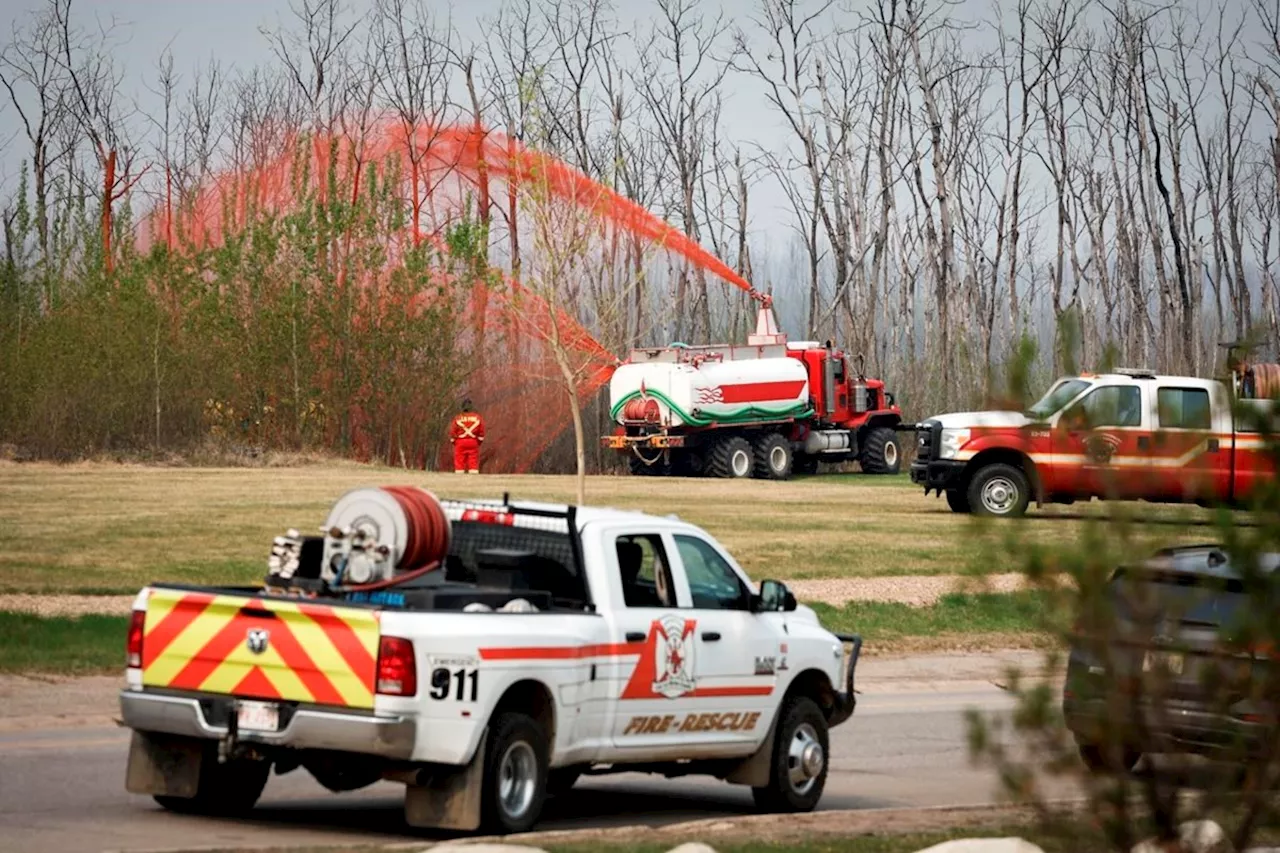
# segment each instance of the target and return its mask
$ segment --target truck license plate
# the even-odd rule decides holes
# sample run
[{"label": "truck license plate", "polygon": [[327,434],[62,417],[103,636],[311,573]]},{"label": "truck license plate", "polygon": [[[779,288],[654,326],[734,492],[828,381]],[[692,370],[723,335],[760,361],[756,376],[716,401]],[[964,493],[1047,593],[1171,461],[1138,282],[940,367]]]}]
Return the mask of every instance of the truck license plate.
[{"label": "truck license plate", "polygon": [[237,710],[237,721],[239,729],[256,731],[275,732],[279,729],[279,709],[275,704],[263,702],[253,702],[247,701],[238,703]]},{"label": "truck license plate", "polygon": [[1184,667],[1184,657],[1181,653],[1161,652],[1145,652],[1142,668],[1144,672],[1158,671],[1173,675],[1182,675]]}]

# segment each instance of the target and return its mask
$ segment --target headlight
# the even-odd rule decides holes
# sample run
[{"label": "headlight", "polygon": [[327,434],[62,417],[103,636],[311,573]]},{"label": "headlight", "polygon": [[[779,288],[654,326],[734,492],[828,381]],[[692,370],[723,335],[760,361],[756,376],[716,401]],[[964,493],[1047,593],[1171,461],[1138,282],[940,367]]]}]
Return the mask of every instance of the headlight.
[{"label": "headlight", "polygon": [[959,451],[970,440],[970,430],[966,428],[944,428],[941,432],[939,458],[946,459],[955,457]]}]

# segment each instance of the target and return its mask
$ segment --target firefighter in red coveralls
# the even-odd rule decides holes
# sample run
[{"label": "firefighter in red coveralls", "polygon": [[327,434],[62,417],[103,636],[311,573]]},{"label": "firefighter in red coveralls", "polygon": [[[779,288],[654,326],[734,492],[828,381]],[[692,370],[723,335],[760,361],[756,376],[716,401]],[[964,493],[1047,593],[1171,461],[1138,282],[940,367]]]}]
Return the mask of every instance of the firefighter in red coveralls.
[{"label": "firefighter in red coveralls", "polygon": [[453,418],[450,430],[450,439],[453,444],[455,473],[479,474],[479,455],[480,447],[485,437],[485,429],[483,419],[472,409],[472,402],[468,399],[463,401],[463,410]]}]

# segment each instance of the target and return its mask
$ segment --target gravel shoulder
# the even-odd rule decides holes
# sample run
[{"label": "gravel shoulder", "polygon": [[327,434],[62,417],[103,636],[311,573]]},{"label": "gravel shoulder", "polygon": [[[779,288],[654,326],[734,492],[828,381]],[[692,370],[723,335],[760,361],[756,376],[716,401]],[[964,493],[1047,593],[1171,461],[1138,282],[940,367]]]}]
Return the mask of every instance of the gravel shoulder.
[{"label": "gravel shoulder", "polygon": [[[867,577],[791,581],[787,584],[801,601],[818,602],[838,606],[853,601],[900,603],[915,607],[933,606],[943,595],[959,591],[1008,593],[1026,589],[1025,576],[1013,573],[974,577],[954,575]],[[90,614],[123,615],[129,611],[135,597],[131,595],[0,594],[0,611],[30,613],[45,617],[72,617]]]}]

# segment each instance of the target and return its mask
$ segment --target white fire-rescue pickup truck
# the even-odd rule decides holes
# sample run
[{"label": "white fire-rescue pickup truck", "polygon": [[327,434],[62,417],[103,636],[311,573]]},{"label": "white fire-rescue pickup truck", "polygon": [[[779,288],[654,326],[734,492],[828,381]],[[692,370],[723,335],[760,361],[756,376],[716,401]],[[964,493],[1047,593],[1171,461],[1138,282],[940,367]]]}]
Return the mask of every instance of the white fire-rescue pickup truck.
[{"label": "white fire-rescue pickup truck", "polygon": [[[862,639],[833,634],[779,582],[765,580],[756,591],[733,558],[707,532],[671,516],[523,502],[439,502],[421,489],[391,488],[352,491],[332,510],[323,536],[277,538],[266,585],[250,589],[153,584],[136,597],[128,642],[127,688],[121,693],[122,722],[133,730],[125,787],[174,810],[225,814],[253,807],[269,776],[302,767],[331,791],[352,790],[385,779],[406,784],[405,817],[410,826],[517,833],[535,824],[547,795],[566,792],[582,774],[640,771],[674,775],[706,774],[750,786],[762,810],[805,811],[819,803],[829,769],[828,729],[849,719],[855,707],[854,674]],[[413,569],[433,547],[439,561]]]}]

